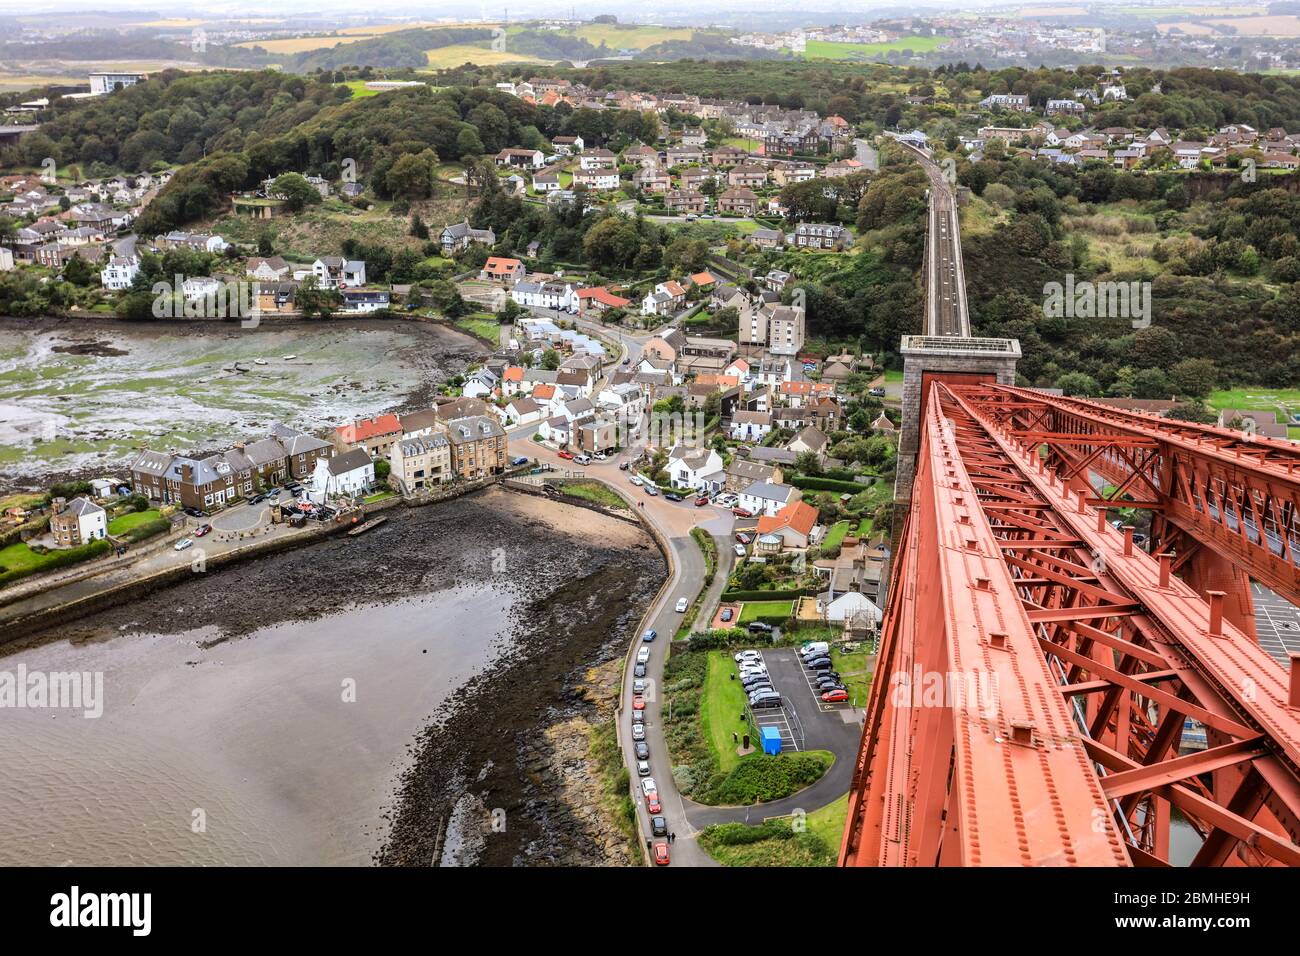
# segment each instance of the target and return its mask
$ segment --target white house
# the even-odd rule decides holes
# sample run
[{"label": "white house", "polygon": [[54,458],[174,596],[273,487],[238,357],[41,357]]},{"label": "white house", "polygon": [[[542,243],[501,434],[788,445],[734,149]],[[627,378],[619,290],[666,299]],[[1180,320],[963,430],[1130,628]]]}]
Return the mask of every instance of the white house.
[{"label": "white house", "polygon": [[[590,171],[610,168],[615,166],[617,161],[615,154],[608,150],[599,148],[594,150],[584,151],[579,156],[581,170]],[[614,177],[617,178],[617,172]]]},{"label": "white house", "polygon": [[882,610],[873,602],[859,591],[850,590],[845,592],[821,608],[824,620],[829,623],[843,623],[852,619],[863,612],[878,624],[883,618]]},{"label": "white house", "polygon": [[498,376],[489,369],[484,368],[478,370],[468,377],[462,389],[462,395],[468,397],[481,398],[491,395],[496,389],[500,382]]},{"label": "white house", "polygon": [[524,397],[515,399],[505,406],[501,413],[503,424],[509,427],[520,425],[529,425],[542,421],[545,411],[532,397]]},{"label": "white house", "polygon": [[75,516],[77,527],[77,535],[76,542],[83,544],[106,537],[107,519],[105,509],[85,497],[78,497],[67,502],[60,513],[62,520],[68,521]]},{"label": "white house", "polygon": [[517,303],[524,306],[557,310],[574,310],[577,306],[576,291],[572,285],[553,282],[535,282],[519,281],[513,286],[510,292],[511,298]]},{"label": "white house", "polygon": [[611,413],[620,420],[626,422],[640,419],[645,409],[645,394],[641,387],[633,382],[626,382],[616,385],[607,385],[596,397],[597,404]]},{"label": "white house", "polygon": [[712,494],[722,490],[726,479],[723,461],[716,451],[711,448],[692,448],[680,442],[672,448],[669,454],[668,469],[672,486],[678,488],[685,488]]},{"label": "white house", "polygon": [[101,272],[101,282],[104,288],[118,290],[130,288],[139,270],[139,261],[134,256],[128,257],[113,256]]},{"label": "white house", "polygon": [[770,412],[764,411],[755,411],[741,410],[733,413],[728,435],[733,439],[739,441],[754,442],[762,441],[772,429],[772,416]]},{"label": "white house", "polygon": [[561,446],[568,444],[572,434],[571,424],[564,415],[557,415],[541,423],[538,433],[544,441],[549,441]]},{"label": "white house", "polygon": [[738,506],[756,516],[774,516],[787,505],[801,499],[800,491],[790,486],[760,481],[752,484],[740,492]]},{"label": "white house", "polygon": [[318,459],[312,476],[309,494],[313,502],[322,503],[333,497],[356,497],[362,495],[373,486],[375,479],[374,465],[368,453],[361,447],[326,459]]}]

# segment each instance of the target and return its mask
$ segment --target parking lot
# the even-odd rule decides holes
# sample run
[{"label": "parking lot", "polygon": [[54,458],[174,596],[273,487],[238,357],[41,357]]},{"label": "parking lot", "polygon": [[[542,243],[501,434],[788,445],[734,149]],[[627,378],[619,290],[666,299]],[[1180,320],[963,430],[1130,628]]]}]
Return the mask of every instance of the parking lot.
[{"label": "parking lot", "polygon": [[759,650],[773,687],[782,695],[782,707],[750,712],[757,727],[775,726],[781,735],[783,750],[829,749],[839,755],[852,752],[857,745],[859,734],[859,713],[849,702],[832,704],[823,702],[808,671],[803,667],[796,648],[782,647]]},{"label": "parking lot", "polygon": [[1257,582],[1252,582],[1251,587],[1256,616],[1256,631],[1260,646],[1276,659],[1285,664],[1288,659],[1288,652],[1300,653],[1300,610],[1284,598]]}]

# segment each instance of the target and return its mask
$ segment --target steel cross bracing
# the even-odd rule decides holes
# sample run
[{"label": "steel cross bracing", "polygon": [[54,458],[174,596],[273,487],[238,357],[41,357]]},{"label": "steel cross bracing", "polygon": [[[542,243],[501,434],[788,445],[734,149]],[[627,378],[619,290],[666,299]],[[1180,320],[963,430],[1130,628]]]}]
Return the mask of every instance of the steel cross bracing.
[{"label": "steel cross bracing", "polygon": [[[1171,558],[1155,559],[1133,548],[1131,535],[1110,528],[1087,487],[1070,488],[1039,455],[1034,423],[989,412],[995,388],[936,384],[926,409],[914,496],[898,560],[849,808],[842,862],[849,865],[1168,865],[1172,808],[1203,836],[1197,865],[1300,865],[1300,668],[1289,672],[1223,617],[1220,600],[1207,601],[1172,574]],[[993,687],[997,693],[928,697],[909,692],[932,671],[956,675],[949,683]],[[1208,749],[1179,757],[1179,741],[1189,718],[1206,727]]]},{"label": "steel cross bracing", "polygon": [[[1300,603],[1300,445],[1217,427],[1187,423],[1116,409],[1088,400],[1050,396],[1030,389],[994,385],[963,391],[963,396],[979,413],[1011,431],[1022,442],[1039,442],[1048,449],[1047,466],[1072,485],[1083,487],[1091,470],[1116,486],[1112,499],[1122,506],[1148,508],[1155,513],[1153,528],[1160,551],[1178,547],[1175,559],[1180,568],[1198,548],[1208,548],[1242,573],[1259,581],[1295,603]],[[1236,585],[1249,599],[1243,576]]]}]

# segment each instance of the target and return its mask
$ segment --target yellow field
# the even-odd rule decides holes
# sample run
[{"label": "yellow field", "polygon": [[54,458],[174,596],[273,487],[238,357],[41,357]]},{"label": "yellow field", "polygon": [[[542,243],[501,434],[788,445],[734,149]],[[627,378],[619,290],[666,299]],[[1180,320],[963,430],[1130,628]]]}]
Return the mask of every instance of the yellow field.
[{"label": "yellow field", "polygon": [[470,44],[456,44],[427,51],[426,55],[429,66],[435,69],[446,69],[460,66],[467,62],[479,65],[494,65],[503,63],[526,62],[551,62],[537,57],[506,51],[496,51]]},{"label": "yellow field", "polygon": [[489,28],[497,24],[482,22],[467,23],[451,22],[419,21],[421,22],[387,24],[383,25],[350,27],[335,31],[341,35],[362,34],[368,37],[406,30],[418,29],[457,28]]},{"label": "yellow field", "polygon": [[1175,26],[1187,35],[1206,35],[1216,32],[1213,27],[1230,27],[1237,36],[1250,36],[1288,38],[1300,36],[1300,16],[1289,15],[1265,16],[1218,17],[1199,23],[1187,21],[1169,22],[1157,24],[1157,30],[1162,33],[1166,33]]},{"label": "yellow field", "polygon": [[573,31],[561,31],[567,35],[575,35],[595,45],[599,46],[602,41],[611,49],[627,48],[640,50],[659,43],[674,40],[689,40],[695,30],[688,28],[673,28],[654,26],[638,26],[623,28],[610,24],[586,24]]},{"label": "yellow field", "polygon": [[318,37],[301,37],[281,39],[245,41],[235,45],[246,48],[260,47],[271,54],[292,54],[321,49],[328,49],[339,45],[372,38],[372,34],[354,34],[345,36],[341,35],[334,35]]}]

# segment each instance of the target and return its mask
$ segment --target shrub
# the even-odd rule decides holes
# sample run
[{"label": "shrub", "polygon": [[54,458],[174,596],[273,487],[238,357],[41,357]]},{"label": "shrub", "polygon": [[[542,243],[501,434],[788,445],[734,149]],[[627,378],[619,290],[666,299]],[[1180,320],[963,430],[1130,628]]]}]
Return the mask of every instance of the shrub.
[{"label": "shrub", "polygon": [[171,523],[170,519],[161,517],[132,527],[116,538],[129,542],[137,542],[170,531]]}]

